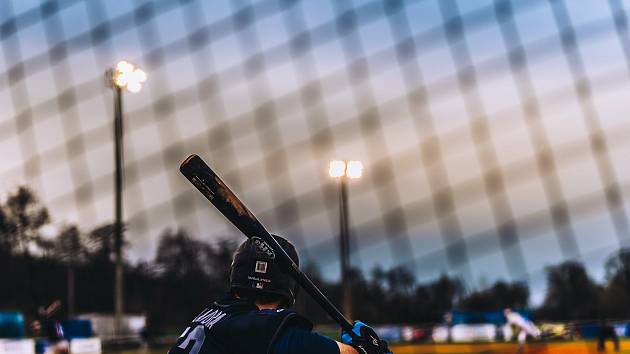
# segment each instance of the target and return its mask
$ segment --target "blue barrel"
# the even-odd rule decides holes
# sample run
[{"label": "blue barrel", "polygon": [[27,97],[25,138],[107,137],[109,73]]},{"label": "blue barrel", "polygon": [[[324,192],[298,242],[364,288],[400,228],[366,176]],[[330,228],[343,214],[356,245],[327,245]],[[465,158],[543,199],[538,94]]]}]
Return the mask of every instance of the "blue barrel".
[{"label": "blue barrel", "polygon": [[93,331],[91,321],[86,319],[75,319],[71,320],[62,321],[61,324],[64,332],[64,336],[69,339],[78,338],[88,338],[93,336]]},{"label": "blue barrel", "polygon": [[600,332],[600,325],[598,324],[591,323],[589,324],[583,324],[579,326],[580,335],[584,338],[586,339],[590,339],[597,338]]},{"label": "blue barrel", "polygon": [[21,313],[17,312],[0,312],[0,338],[5,338],[18,339],[24,337],[25,333],[24,319]]}]

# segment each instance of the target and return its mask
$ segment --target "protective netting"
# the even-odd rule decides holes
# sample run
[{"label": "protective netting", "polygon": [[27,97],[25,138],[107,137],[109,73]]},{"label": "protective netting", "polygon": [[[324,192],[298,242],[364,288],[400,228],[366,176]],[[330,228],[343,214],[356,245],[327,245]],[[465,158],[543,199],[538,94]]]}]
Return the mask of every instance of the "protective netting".
[{"label": "protective netting", "polygon": [[182,226],[205,239],[217,239],[236,232],[178,173],[178,165],[189,153],[201,154],[271,230],[292,239],[305,257],[320,264],[325,274],[338,274],[338,202],[336,181],[326,175],[330,159],[358,159],[366,165],[364,178],[349,184],[353,264],[368,269],[376,264],[409,266],[420,279],[434,278],[443,272],[460,275],[471,286],[494,279],[541,281],[545,265],[571,259],[584,261],[601,274],[604,257],[629,242],[627,200],[630,178],[627,112],[630,46],[626,9],[620,0],[604,2],[532,1],[333,1],[94,1],[0,1],[0,152],[0,180],[5,193],[19,184],[31,184],[58,222],[75,222],[85,228],[113,220],[113,94],[104,81],[104,72],[122,58],[139,64],[150,76],[142,93],[124,95],[125,173],[124,210],[131,258],[152,258],[161,229]]}]

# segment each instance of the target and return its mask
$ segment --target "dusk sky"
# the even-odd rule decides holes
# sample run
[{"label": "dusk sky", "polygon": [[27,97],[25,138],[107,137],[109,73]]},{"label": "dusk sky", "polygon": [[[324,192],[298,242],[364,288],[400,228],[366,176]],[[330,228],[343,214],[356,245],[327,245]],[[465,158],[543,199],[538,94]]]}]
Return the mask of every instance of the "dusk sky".
[{"label": "dusk sky", "polygon": [[366,175],[350,184],[350,214],[353,240],[352,263],[368,271],[374,266],[409,266],[421,282],[433,279],[445,272],[463,277],[470,288],[481,288],[498,279],[530,281],[534,303],[542,299],[545,267],[571,258],[585,262],[592,277],[602,281],[606,257],[629,243],[627,202],[630,191],[628,99],[630,95],[630,40],[623,1],[383,1],[59,1],[55,7],[35,0],[0,2],[0,192],[3,197],[22,184],[32,186],[54,217],[49,232],[62,225],[75,222],[85,231],[113,220],[113,97],[104,80],[105,70],[124,58],[143,68],[149,77],[141,93],[125,93],[125,173],[124,216],[129,225],[127,256],[133,261],[153,259],[160,234],[167,228],[185,228],[198,238],[211,242],[226,237],[241,241],[242,237],[178,172],[179,163],[192,152],[203,157],[271,231],[294,241],[306,262],[315,262],[329,280],[339,277],[337,237],[339,231],[337,185],[326,173],[330,159],[362,160]]}]

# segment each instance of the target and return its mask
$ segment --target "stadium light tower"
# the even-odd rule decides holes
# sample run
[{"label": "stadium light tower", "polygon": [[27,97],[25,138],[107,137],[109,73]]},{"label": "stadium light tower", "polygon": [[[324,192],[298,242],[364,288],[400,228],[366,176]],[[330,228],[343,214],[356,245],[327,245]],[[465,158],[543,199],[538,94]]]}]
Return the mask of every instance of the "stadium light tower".
[{"label": "stadium light tower", "polygon": [[362,174],[363,166],[360,161],[347,161],[335,160],[330,162],[329,171],[330,176],[339,180],[339,192],[340,230],[340,249],[341,271],[342,297],[342,305],[344,314],[348,319],[352,319],[352,301],[351,286],[349,276],[349,259],[350,237],[348,211],[348,198],[347,187],[348,179],[356,179],[360,178]]},{"label": "stadium light tower", "polygon": [[114,135],[115,145],[114,149],[115,157],[115,211],[114,234],[115,262],[116,266],[115,271],[114,297],[115,301],[115,334],[120,335],[121,324],[124,306],[122,251],[123,239],[122,202],[123,178],[123,124],[122,95],[123,89],[134,93],[139,92],[147,77],[145,72],[127,61],[120,61],[115,67],[106,71],[106,79],[109,85],[113,89],[114,95]]}]

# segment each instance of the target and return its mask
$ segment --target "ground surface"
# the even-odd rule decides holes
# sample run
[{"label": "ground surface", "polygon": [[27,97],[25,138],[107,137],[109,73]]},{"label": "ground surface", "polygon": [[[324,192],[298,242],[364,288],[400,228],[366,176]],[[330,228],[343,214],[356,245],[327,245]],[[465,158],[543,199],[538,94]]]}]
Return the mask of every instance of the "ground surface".
[{"label": "ground surface", "polygon": [[[392,349],[396,354],[427,354],[431,353],[448,354],[462,354],[466,353],[483,354],[513,354],[518,352],[518,346],[514,343],[489,343],[487,344],[454,344],[424,345],[401,345],[393,346]],[[598,353],[595,341],[576,341],[574,342],[538,343],[528,344],[525,348],[524,353],[539,354],[593,354]],[[630,341],[622,342],[620,354],[630,354]],[[607,352],[614,353],[612,343],[607,343]]]},{"label": "ground surface", "polygon": [[[517,351],[517,345],[510,343],[491,343],[487,344],[453,344],[449,345],[445,344],[433,345],[424,344],[414,345],[398,345],[392,346],[392,350],[397,354],[466,354],[470,353],[481,354],[515,354]],[[524,353],[539,354],[593,354],[598,353],[596,349],[596,343],[591,341],[579,341],[575,342],[529,344]],[[142,350],[118,352],[117,354],[165,354],[168,349],[152,350]],[[620,354],[630,354],[630,341],[623,341]],[[607,353],[614,353],[611,342],[607,344]]]}]

